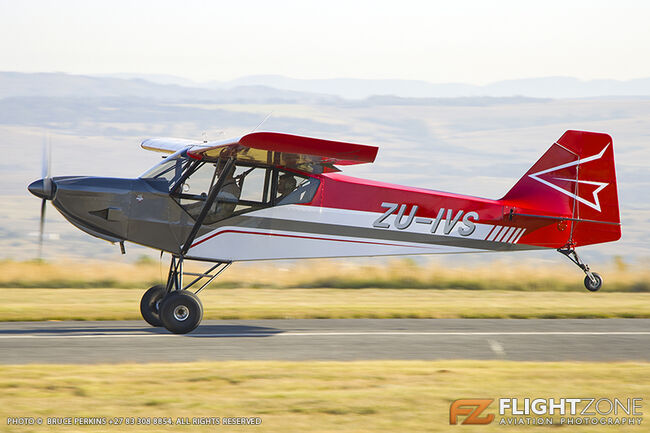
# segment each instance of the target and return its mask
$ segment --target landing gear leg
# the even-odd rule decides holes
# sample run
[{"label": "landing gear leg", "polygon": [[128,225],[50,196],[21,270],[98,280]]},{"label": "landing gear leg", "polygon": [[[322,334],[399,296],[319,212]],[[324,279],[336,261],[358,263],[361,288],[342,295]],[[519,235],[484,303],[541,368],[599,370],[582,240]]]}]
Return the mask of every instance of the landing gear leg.
[{"label": "landing gear leg", "polygon": [[[204,273],[184,272],[183,267],[184,258],[177,256],[172,256],[168,277],[166,285],[160,285],[150,288],[144,295],[141,302],[141,312],[144,319],[153,326],[163,326],[171,332],[179,334],[184,334],[192,331],[200,324],[203,314],[203,306],[197,294],[209,284],[231,264],[231,262],[217,262]],[[197,277],[184,287],[183,280],[184,275]],[[195,292],[187,290],[205,280]]]},{"label": "landing gear leg", "polygon": [[584,284],[587,289],[588,290],[593,292],[597,291],[602,287],[603,281],[602,277],[597,273],[591,272],[589,266],[581,260],[576,251],[574,247],[569,246],[567,247],[558,249],[557,251],[564,255],[581,269],[582,269],[585,274]]},{"label": "landing gear leg", "polygon": [[[211,207],[224,184],[226,176],[219,176],[219,178],[207,197],[200,213],[196,219],[194,225],[180,249],[180,254],[173,254],[165,290],[165,295],[159,305],[159,315],[163,326],[173,333],[182,334],[190,332],[196,328],[202,320],[203,308],[197,294],[229,266],[231,262],[225,262],[217,261],[207,272],[199,274],[195,273],[187,273],[183,271],[183,264],[185,257],[192,245]],[[192,293],[188,289],[204,278],[209,279],[196,292]],[[230,157],[226,162],[222,172],[229,173],[234,164],[234,158]],[[192,275],[198,277],[186,286],[183,286],[183,275]],[[217,273],[211,274],[214,270]]]}]

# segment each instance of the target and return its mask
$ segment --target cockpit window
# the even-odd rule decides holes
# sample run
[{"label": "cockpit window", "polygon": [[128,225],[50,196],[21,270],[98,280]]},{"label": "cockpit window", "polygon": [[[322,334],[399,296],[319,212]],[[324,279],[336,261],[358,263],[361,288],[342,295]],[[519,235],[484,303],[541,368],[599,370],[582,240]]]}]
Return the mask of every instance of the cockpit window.
[{"label": "cockpit window", "polygon": [[318,187],[319,183],[318,179],[300,175],[290,172],[279,171],[275,203],[277,205],[282,205],[302,203],[308,203],[312,201]]},{"label": "cockpit window", "polygon": [[173,156],[164,160],[150,169],[141,176],[140,177],[144,179],[148,179],[160,181],[164,180],[168,190],[179,180],[184,170],[189,163],[188,159],[183,158],[179,155]]},{"label": "cockpit window", "polygon": [[216,162],[194,162],[189,165],[181,165],[180,175],[176,171],[178,166],[169,161],[156,167],[145,174],[155,179],[163,178],[169,180],[171,195],[194,220],[198,219],[209,196],[213,189],[220,185],[220,189],[202,224],[212,224],[223,219],[271,206],[311,202],[319,185],[318,179],[268,166],[260,166],[243,163],[236,163],[226,172],[226,162],[222,160]]},{"label": "cockpit window", "polygon": [[235,177],[234,166],[226,173],[224,164],[207,162],[202,164],[195,170],[175,189],[175,197],[192,218],[196,220],[200,214],[210,193],[218,186],[219,179],[223,177],[222,185],[204,220],[204,224],[210,224],[230,216],[234,213],[241,193],[241,181]]}]

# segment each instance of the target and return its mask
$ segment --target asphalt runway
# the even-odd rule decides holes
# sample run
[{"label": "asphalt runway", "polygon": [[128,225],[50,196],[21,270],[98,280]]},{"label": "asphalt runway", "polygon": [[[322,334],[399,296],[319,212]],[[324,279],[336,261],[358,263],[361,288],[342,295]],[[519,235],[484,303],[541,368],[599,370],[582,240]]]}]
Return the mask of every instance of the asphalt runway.
[{"label": "asphalt runway", "polygon": [[541,320],[443,319],[346,319],[341,320],[317,319],[313,320],[244,320],[204,321],[198,329],[187,335],[174,335],[161,328],[153,328],[140,321],[66,322],[0,322],[0,364],[43,363],[172,362],[208,360],[366,360],[389,359],[498,359],[528,361],[559,361],[568,360],[591,361],[650,361],[650,319]]}]

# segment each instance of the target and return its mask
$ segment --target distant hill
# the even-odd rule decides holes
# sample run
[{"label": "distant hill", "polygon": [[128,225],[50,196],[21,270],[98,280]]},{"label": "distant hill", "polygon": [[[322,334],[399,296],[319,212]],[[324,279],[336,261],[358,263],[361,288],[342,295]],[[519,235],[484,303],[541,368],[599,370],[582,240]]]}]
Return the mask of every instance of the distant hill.
[{"label": "distant hill", "polygon": [[458,83],[450,83],[436,84],[424,81],[410,80],[380,80],[358,79],[297,79],[274,75],[254,75],[226,82],[213,82],[205,85],[217,88],[228,88],[245,85],[262,85],[279,89],[307,92],[324,93],[350,99],[360,99],[375,95],[390,95],[404,97],[505,97],[520,96],[542,98],[575,98],[613,96],[650,96],[650,77],[625,81],[609,80],[595,80],[585,81],[569,77],[548,77],[501,81],[482,86]]},{"label": "distant hill", "polygon": [[339,97],[272,88],[262,85],[244,85],[218,89],[182,86],[177,84],[160,84],[140,78],[123,78],[75,75],[60,73],[34,73],[0,72],[0,99],[29,97],[48,98],[138,98],[153,100],[224,103],[327,103],[337,101]]},{"label": "distant hill", "polygon": [[255,75],[224,82],[215,81],[200,83],[184,78],[161,74],[119,74],[86,76],[61,73],[34,73],[0,72],[0,99],[14,97],[46,97],[141,98],[155,100],[225,103],[277,103],[334,104],[349,100],[362,101],[371,105],[378,103],[385,104],[391,101],[400,105],[425,103],[420,99],[430,99],[427,103],[434,102],[432,98],[466,98],[456,101],[455,105],[482,105],[495,102],[484,98],[523,98],[518,101],[522,102],[529,98],[557,99],[614,96],[650,96],[650,78],[646,78],[624,81],[610,80],[597,80],[585,81],[569,77],[550,77],[500,81],[482,86],[458,83],[433,84],[425,81],[409,80],[335,79],[297,79],[276,75]]},{"label": "distant hill", "polygon": [[[267,104],[335,106],[349,108],[391,106],[486,106],[538,102],[546,100],[523,97],[463,97],[459,98],[439,97],[416,97],[384,95],[369,96],[364,99],[349,99],[321,93],[280,89],[264,85],[232,82],[231,87],[216,88],[198,87],[169,83],[153,82],[139,76],[122,73],[121,77],[107,76],[88,76],[59,73],[32,73],[0,72],[0,125],[47,126],[53,129],[71,129],[81,133],[116,135],[134,134],[133,124],[138,123],[148,124],[164,121],[171,123],[188,122],[203,130],[217,124],[251,129],[265,117],[257,113],[245,113],[218,106],[225,105],[244,105]],[[184,82],[165,75],[154,75],[152,80]],[[296,124],[295,119],[287,119],[283,126],[277,118],[273,120],[281,128]],[[309,120],[299,115],[301,126],[309,125]],[[120,123],[130,127],[114,128],[106,125]]]}]

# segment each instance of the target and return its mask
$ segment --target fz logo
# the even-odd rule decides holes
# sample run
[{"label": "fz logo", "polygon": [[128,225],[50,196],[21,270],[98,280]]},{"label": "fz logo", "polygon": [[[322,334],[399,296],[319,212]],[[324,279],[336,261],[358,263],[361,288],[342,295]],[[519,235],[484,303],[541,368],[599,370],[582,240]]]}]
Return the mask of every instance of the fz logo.
[{"label": "fz logo", "polygon": [[440,234],[449,235],[456,225],[461,222],[457,232],[462,236],[469,236],[475,231],[476,227],[475,223],[479,218],[478,212],[473,211],[466,213],[461,209],[456,213],[451,209],[440,208],[435,218],[416,217],[418,206],[413,204],[410,211],[405,217],[407,206],[406,204],[400,204],[383,202],[380,206],[387,209],[382,215],[373,222],[373,227],[378,228],[390,228],[392,224],[386,221],[397,209],[397,214],[393,221],[394,227],[400,230],[407,229],[412,223],[428,225],[431,225],[430,232],[434,234]]},{"label": "fz logo", "polygon": [[483,412],[493,401],[493,399],[461,399],[453,402],[450,407],[450,424],[453,425],[457,424],[458,418],[459,415],[467,417],[461,422],[462,425],[477,424],[483,425],[491,423],[495,419],[495,414],[488,414],[484,416],[480,416]]}]

